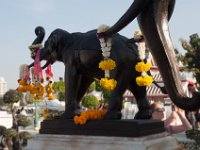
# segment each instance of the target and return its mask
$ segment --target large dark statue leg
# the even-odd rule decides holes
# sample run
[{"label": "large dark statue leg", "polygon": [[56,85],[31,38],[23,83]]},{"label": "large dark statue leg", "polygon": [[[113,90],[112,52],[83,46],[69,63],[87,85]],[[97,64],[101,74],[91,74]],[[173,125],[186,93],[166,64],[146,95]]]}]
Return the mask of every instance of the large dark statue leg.
[{"label": "large dark statue leg", "polygon": [[78,82],[77,95],[76,101],[77,105],[77,109],[80,109],[81,108],[80,103],[81,100],[85,94],[88,89],[90,85],[94,80],[93,78],[84,76],[82,75],[81,74]]},{"label": "large dark statue leg", "polygon": [[77,72],[77,68],[74,67],[76,66],[66,66],[65,69],[65,84],[66,90],[64,90],[68,92],[65,92],[65,111],[63,115],[64,118],[73,118],[75,114],[75,109],[77,108],[77,104],[75,100],[76,98],[76,93],[78,88],[78,84],[79,76]]},{"label": "large dark statue leg", "polygon": [[[111,95],[110,101],[109,99],[109,104],[108,111],[105,117],[105,119],[121,119],[122,113],[121,115],[122,103],[123,98],[122,97],[126,89],[129,82],[128,78],[125,77],[127,77],[126,74],[128,72],[124,73],[124,72],[120,74],[117,79],[115,78],[117,80],[117,84],[116,88],[112,91],[110,97]],[[125,70],[128,68],[124,68]]]},{"label": "large dark statue leg", "polygon": [[82,75],[76,73],[76,69],[74,67],[74,71],[70,66],[69,69],[70,69],[70,73],[66,66],[65,79],[65,83],[66,83],[65,87],[67,87],[66,94],[65,92],[66,100],[66,105],[65,112],[63,115],[63,117],[68,118],[73,118],[76,114],[80,113],[78,109],[80,109],[80,102],[82,98],[86,92],[90,84],[92,83],[93,79],[94,78],[89,77],[85,77]]},{"label": "large dark statue leg", "polygon": [[151,117],[150,104],[148,98],[147,100],[146,91],[146,87],[139,86],[132,84],[131,83],[129,90],[134,94],[137,104],[139,110],[136,115],[135,118],[136,119],[150,119]]}]

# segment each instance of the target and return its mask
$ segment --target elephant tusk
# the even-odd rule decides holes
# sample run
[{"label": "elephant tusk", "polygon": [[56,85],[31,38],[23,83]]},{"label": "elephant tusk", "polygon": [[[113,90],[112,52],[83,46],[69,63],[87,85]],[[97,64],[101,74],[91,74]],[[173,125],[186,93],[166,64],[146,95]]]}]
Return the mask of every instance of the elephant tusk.
[{"label": "elephant tusk", "polygon": [[50,63],[51,65],[51,61],[48,60],[42,68],[43,69],[45,69]]},{"label": "elephant tusk", "polygon": [[34,63],[32,63],[29,65],[28,66],[29,69],[34,66]]}]

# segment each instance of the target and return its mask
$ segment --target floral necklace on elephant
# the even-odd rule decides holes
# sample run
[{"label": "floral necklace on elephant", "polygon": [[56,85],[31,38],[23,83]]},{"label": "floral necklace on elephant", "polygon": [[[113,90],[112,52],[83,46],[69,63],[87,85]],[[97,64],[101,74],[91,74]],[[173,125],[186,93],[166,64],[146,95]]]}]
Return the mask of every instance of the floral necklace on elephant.
[{"label": "floral necklace on elephant", "polygon": [[154,81],[153,80],[152,76],[148,75],[147,72],[148,71],[150,70],[151,66],[150,62],[146,61],[145,63],[145,50],[146,50],[144,38],[142,35],[143,34],[139,31],[136,31],[134,34],[134,41],[137,43],[138,47],[139,56],[140,62],[137,63],[135,67],[135,69],[136,71],[141,73],[141,76],[137,77],[136,80],[137,85],[142,86],[147,86],[152,85],[150,84]]}]

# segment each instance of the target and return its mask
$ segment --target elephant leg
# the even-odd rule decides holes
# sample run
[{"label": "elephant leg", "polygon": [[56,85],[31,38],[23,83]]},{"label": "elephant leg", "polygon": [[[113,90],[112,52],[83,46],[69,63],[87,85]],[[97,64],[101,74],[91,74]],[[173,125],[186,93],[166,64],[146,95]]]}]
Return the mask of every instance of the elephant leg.
[{"label": "elephant leg", "polygon": [[122,113],[121,115],[122,103],[123,97],[122,99],[123,93],[124,93],[126,89],[128,84],[124,80],[128,79],[122,74],[121,76],[120,74],[118,81],[117,79],[117,84],[116,88],[112,91],[111,91],[110,95],[111,94],[109,102],[108,110],[106,114],[105,119],[121,119]]},{"label": "elephant leg", "polygon": [[65,66],[65,88],[66,86],[65,91],[65,111],[63,115],[64,118],[73,118],[75,114],[75,110],[77,106],[76,99],[77,98],[76,95],[78,93],[76,93],[79,86],[78,87],[78,83],[80,76],[77,72],[77,70],[76,66],[72,66],[72,65],[70,66]]},{"label": "elephant leg", "polygon": [[76,102],[77,106],[76,110],[77,108],[77,112],[79,108],[80,110],[80,102],[86,92],[88,88],[92,82],[93,80],[94,82],[94,79],[90,77],[85,77],[87,76],[80,75],[78,83],[77,94]]},{"label": "elephant leg", "polygon": [[136,119],[150,119],[151,117],[150,103],[148,99],[147,100],[146,87],[136,85],[136,82],[135,84],[131,84],[129,88],[129,89],[134,95],[136,99],[137,105],[139,110],[136,115],[135,118]]}]

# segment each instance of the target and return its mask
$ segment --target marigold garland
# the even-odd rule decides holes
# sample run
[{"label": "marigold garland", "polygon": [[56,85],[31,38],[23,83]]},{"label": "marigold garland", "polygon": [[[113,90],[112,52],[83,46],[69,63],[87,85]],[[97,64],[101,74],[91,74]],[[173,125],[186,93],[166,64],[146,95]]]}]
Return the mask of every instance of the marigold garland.
[{"label": "marigold garland", "polygon": [[53,80],[52,79],[48,79],[48,83],[45,87],[46,91],[46,96],[48,99],[49,100],[55,100],[56,99],[53,95],[54,92],[55,94],[55,91],[52,86],[53,82]]},{"label": "marigold garland", "polygon": [[39,99],[43,99],[44,93],[45,95],[45,90],[44,86],[40,83],[37,83],[33,84],[31,92],[32,93],[34,94],[34,99],[39,100]]},{"label": "marigold garland", "polygon": [[151,76],[145,75],[147,76],[140,76],[136,78],[136,81],[139,86],[148,86],[153,82],[153,78]]},{"label": "marigold garland", "polygon": [[102,60],[99,64],[99,68],[103,70],[113,70],[116,66],[115,60],[114,62],[112,59],[108,59],[106,60]]},{"label": "marigold garland", "polygon": [[74,123],[77,125],[82,125],[86,124],[88,120],[100,120],[104,118],[106,111],[107,110],[88,110],[83,112],[79,115],[81,116],[75,116],[74,119]]},{"label": "marigold garland", "polygon": [[139,72],[146,72],[150,70],[151,64],[149,62],[145,63],[142,61],[143,62],[138,62],[136,66],[135,67],[136,71]]},{"label": "marigold garland", "polygon": [[109,90],[109,91],[113,90],[116,86],[117,85],[117,81],[113,79],[103,78],[101,78],[100,83],[100,85],[104,88]]},{"label": "marigold garland", "polygon": [[[110,79],[110,70],[113,70],[116,66],[116,65],[115,61],[109,58],[111,52],[110,52],[112,44],[112,38],[108,37],[105,41],[104,37],[100,36],[98,37],[100,42],[103,58],[104,56],[104,60],[102,60],[99,64],[99,68],[103,70],[104,70],[105,76],[105,78],[102,78],[100,81],[100,85],[104,88],[109,90],[113,90],[116,87],[117,81],[113,79]],[[106,31],[109,27],[105,25],[101,25],[101,27],[100,25],[97,31],[98,34],[100,34]]]},{"label": "marigold garland", "polygon": [[141,72],[141,76],[137,77],[136,80],[137,85],[142,86],[149,86],[153,81],[153,80],[152,76],[147,75],[147,73],[146,72],[150,70],[151,65],[150,62],[148,62],[144,63],[145,55],[145,43],[141,32],[140,31],[136,31],[134,35],[134,38],[135,40],[138,44],[139,57],[141,61],[136,64],[135,68],[137,72]]}]

